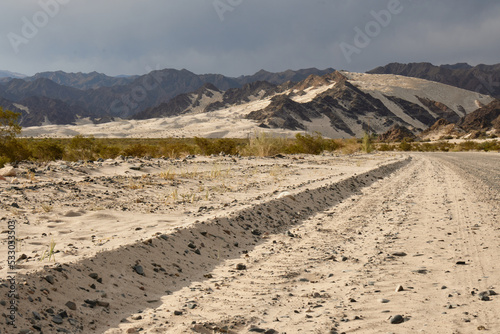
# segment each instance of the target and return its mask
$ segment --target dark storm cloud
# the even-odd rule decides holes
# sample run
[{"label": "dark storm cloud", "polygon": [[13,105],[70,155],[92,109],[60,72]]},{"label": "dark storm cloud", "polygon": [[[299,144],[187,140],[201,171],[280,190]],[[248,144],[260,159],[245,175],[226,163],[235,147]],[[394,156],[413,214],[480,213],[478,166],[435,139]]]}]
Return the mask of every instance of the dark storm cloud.
[{"label": "dark storm cloud", "polygon": [[345,69],[355,71],[364,71],[393,61],[404,62],[430,61],[437,64],[458,62],[481,63],[498,63],[499,45],[496,36],[500,29],[500,4],[496,1],[446,0],[442,1],[392,0],[189,0],[104,0],[40,0],[27,3],[10,1],[2,5],[0,68],[30,74],[41,71],[56,70],[89,72],[94,70],[112,75],[144,73],[156,68],[185,68],[197,73],[221,73],[234,76],[253,73],[261,69],[273,71],[311,67]]}]

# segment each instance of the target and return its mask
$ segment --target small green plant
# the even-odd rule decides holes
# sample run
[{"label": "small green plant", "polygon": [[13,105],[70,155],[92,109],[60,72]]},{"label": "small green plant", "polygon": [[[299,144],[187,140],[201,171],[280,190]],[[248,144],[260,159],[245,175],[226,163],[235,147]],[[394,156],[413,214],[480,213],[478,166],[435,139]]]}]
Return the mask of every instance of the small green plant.
[{"label": "small green plant", "polygon": [[372,140],[370,135],[369,134],[365,132],[364,136],[362,140],[361,148],[363,152],[367,153],[371,153],[373,150]]},{"label": "small green plant", "polygon": [[52,258],[55,263],[55,250],[56,244],[52,238],[47,248],[42,254],[42,255],[39,260],[39,261],[43,261],[47,258],[49,262],[51,259]]}]

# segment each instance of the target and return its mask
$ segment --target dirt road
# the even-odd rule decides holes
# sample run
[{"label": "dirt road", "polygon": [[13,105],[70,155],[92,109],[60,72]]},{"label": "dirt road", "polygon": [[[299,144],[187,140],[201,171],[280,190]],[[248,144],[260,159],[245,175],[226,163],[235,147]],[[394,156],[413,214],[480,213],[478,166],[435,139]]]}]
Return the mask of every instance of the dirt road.
[{"label": "dirt road", "polygon": [[[17,307],[15,331],[7,323],[7,317],[0,320],[0,333],[131,333],[444,333],[500,333],[500,235],[500,155],[475,153],[431,153],[406,156],[396,155],[333,156],[231,161],[226,173],[219,173],[205,158],[166,166],[179,169],[168,179],[158,176],[165,166],[142,167],[135,179],[113,174],[120,170],[130,174],[130,162],[115,162],[88,170],[75,170],[56,166],[36,175],[38,183],[20,180],[18,184],[4,186],[0,202],[18,206],[11,214],[18,221],[17,234],[24,241],[15,284],[0,284],[0,301],[5,315],[12,300]],[[206,189],[214,189],[223,180],[225,190],[200,199],[165,206],[157,194],[175,189],[186,191],[204,182]],[[60,264],[40,260],[29,247],[49,238],[56,238]],[[49,210],[35,210],[45,197],[54,199]],[[199,173],[178,172],[189,167]],[[93,209],[98,203],[107,209]],[[9,297],[13,285],[15,296]]]},{"label": "dirt road", "polygon": [[[286,233],[274,235],[241,258],[229,260],[216,267],[204,281],[192,282],[189,286],[162,298],[162,305],[132,316],[118,328],[110,329],[107,333],[118,333],[143,329],[146,333],[245,333],[249,332],[286,333],[473,333],[483,330],[492,333],[500,333],[500,297],[493,292],[500,293],[500,209],[498,201],[500,156],[491,154],[423,154],[412,156],[412,162],[386,178],[375,183],[343,202],[315,215]],[[237,264],[243,264],[245,269],[237,270]]]}]

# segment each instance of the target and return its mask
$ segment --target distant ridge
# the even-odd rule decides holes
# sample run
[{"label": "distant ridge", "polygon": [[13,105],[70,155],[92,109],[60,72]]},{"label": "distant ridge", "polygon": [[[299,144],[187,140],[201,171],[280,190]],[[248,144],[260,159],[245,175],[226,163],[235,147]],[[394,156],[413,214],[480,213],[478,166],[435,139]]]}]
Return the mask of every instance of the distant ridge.
[{"label": "distant ridge", "polygon": [[444,65],[438,66],[426,62],[422,63],[411,63],[407,64],[397,63],[391,63],[385,66],[378,67],[367,72],[371,74],[392,74],[418,78],[429,80],[446,84],[476,92],[500,98],[500,64],[490,65],[480,65],[474,66],[464,63],[460,63],[452,65]]},{"label": "distant ridge", "polygon": [[0,70],[0,78],[23,78],[27,77],[26,75],[18,73],[2,70]]}]

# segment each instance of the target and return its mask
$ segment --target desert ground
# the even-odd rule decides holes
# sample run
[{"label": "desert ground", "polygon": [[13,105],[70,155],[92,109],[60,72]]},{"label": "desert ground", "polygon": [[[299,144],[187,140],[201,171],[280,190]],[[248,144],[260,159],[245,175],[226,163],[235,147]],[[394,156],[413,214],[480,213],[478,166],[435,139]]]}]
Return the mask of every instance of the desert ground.
[{"label": "desert ground", "polygon": [[[20,163],[0,184],[1,243],[0,333],[419,333],[500,333],[500,320],[500,224],[500,153],[437,153],[415,154],[386,153],[345,156],[332,154],[254,158],[234,156],[190,156],[184,159],[142,159],[122,157],[113,160],[78,162]],[[8,266],[9,237],[15,232],[15,266]]]}]

